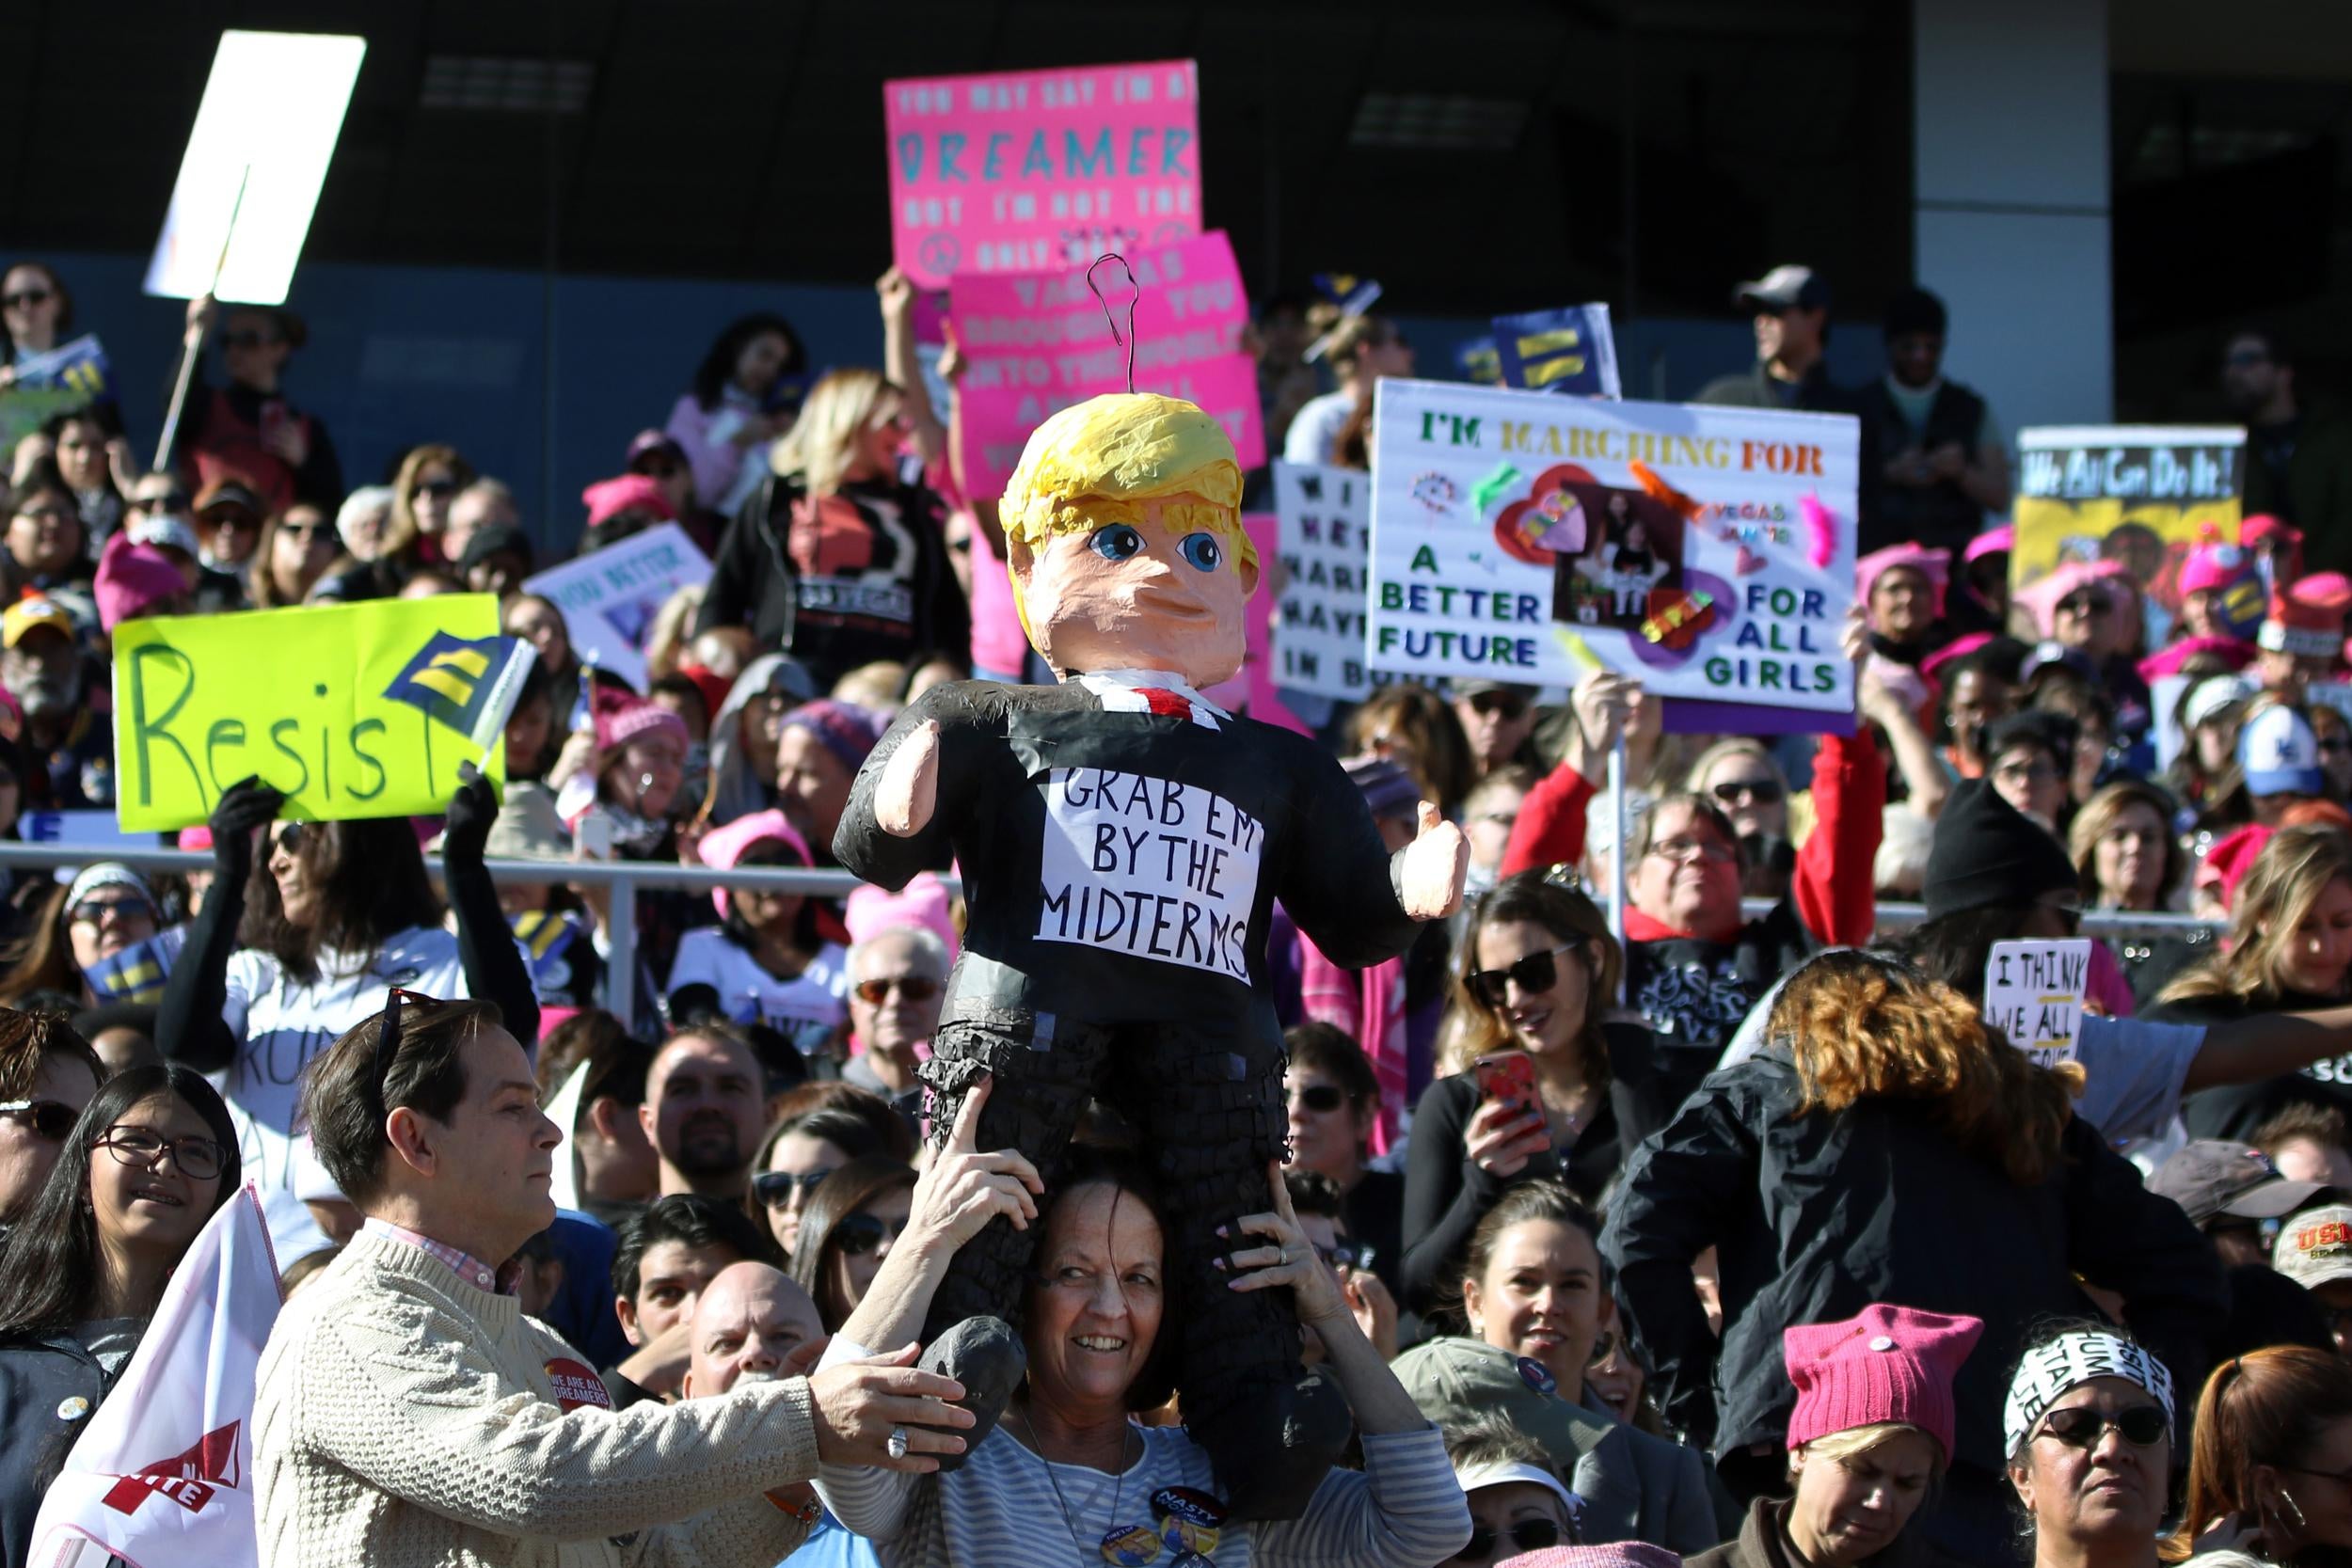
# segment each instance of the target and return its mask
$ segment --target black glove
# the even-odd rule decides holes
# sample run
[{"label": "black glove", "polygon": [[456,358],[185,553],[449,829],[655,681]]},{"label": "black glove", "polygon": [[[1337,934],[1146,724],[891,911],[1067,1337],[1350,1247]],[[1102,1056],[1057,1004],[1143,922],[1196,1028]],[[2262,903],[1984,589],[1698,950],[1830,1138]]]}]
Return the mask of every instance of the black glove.
[{"label": "black glove", "polygon": [[444,861],[479,865],[484,860],[487,840],[501,807],[493,784],[470,763],[460,764],[461,784],[447,809],[441,851]]},{"label": "black glove", "polygon": [[275,821],[287,801],[284,793],[250,775],[226,789],[209,817],[216,874],[240,889],[253,863],[253,832]]}]

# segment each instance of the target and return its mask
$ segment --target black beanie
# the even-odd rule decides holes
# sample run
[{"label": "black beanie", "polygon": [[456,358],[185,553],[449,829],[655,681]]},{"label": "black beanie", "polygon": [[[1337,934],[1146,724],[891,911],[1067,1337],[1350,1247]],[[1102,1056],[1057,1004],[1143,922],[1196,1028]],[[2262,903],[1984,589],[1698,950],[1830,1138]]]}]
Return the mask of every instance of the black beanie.
[{"label": "black beanie", "polygon": [[2028,906],[2049,892],[2080,889],[2079,874],[2056,838],[2006,801],[1986,778],[1962,781],[1952,792],[1936,822],[1922,892],[1927,919],[1991,905]]}]

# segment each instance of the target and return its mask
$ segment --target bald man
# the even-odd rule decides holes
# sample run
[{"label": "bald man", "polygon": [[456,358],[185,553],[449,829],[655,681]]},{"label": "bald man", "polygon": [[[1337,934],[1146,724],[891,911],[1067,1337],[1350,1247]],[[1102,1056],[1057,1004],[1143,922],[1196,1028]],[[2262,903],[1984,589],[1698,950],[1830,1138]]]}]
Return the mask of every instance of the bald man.
[{"label": "bald man", "polygon": [[726,1267],[704,1289],[692,1317],[690,1363],[681,1386],[682,1397],[691,1399],[723,1394],[739,1383],[770,1381],[785,1376],[787,1362],[803,1347],[817,1347],[825,1336],[818,1311],[808,1293],[781,1271],[765,1263],[745,1261]]}]

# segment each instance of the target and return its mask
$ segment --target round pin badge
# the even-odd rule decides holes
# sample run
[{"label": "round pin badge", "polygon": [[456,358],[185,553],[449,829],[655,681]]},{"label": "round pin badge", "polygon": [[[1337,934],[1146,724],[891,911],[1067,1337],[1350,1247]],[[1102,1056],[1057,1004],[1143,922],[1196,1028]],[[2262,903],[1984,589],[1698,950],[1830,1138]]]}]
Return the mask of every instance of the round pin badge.
[{"label": "round pin badge", "polygon": [[1533,1358],[1521,1356],[1517,1359],[1517,1370],[1523,1383],[1537,1394],[1549,1395],[1557,1392],[1557,1381],[1545,1366]]},{"label": "round pin badge", "polygon": [[56,1410],[57,1419],[70,1421],[78,1419],[87,1413],[91,1407],[91,1402],[86,1396],[72,1395],[60,1402]]},{"label": "round pin badge", "polygon": [[1170,1487],[1153,1493],[1152,1502],[1161,1525],[1159,1540],[1181,1560],[1187,1556],[1204,1558],[1216,1549],[1226,1511],[1216,1497],[1193,1488]]},{"label": "round pin badge", "polygon": [[1134,1524],[1116,1526],[1103,1535],[1100,1549],[1104,1560],[1120,1568],[1140,1568],[1154,1561],[1161,1555],[1162,1545],[1159,1536],[1147,1525]]}]

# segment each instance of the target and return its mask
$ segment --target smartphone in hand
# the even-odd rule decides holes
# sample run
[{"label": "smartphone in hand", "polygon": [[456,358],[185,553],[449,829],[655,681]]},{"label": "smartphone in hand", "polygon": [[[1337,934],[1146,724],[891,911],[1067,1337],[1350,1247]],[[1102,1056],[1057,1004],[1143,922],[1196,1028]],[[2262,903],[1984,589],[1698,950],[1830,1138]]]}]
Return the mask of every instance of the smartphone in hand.
[{"label": "smartphone in hand", "polygon": [[1481,1100],[1514,1105],[1523,1112],[1539,1110],[1541,1103],[1533,1059],[1523,1051],[1505,1051],[1479,1056],[1473,1064]]}]

